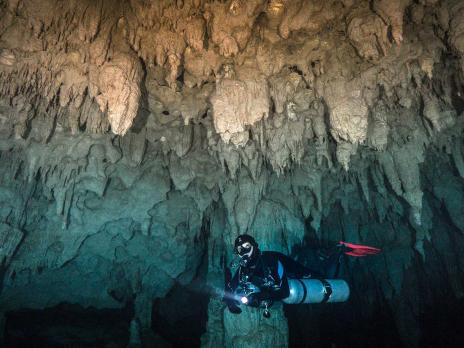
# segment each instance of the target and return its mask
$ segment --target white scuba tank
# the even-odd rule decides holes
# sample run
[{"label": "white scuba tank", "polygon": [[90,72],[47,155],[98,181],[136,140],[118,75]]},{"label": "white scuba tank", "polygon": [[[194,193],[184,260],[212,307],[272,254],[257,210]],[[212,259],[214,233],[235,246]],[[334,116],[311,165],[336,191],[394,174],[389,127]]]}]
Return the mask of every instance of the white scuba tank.
[{"label": "white scuba tank", "polygon": [[339,302],[343,302],[347,301],[350,295],[350,290],[347,282],[341,279],[323,279],[305,278],[303,279],[288,279],[289,289],[290,293],[288,297],[282,300],[284,303],[291,304],[327,303]]}]

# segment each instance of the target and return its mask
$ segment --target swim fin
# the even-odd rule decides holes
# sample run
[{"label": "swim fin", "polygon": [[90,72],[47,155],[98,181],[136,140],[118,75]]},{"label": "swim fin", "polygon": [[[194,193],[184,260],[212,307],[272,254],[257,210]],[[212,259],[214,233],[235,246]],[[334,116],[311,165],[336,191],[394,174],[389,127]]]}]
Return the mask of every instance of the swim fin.
[{"label": "swim fin", "polygon": [[361,257],[369,255],[375,255],[381,252],[381,249],[369,246],[360,245],[346,242],[340,241],[338,245],[338,246],[342,246],[346,248],[347,249],[343,252],[347,255],[357,257]]}]

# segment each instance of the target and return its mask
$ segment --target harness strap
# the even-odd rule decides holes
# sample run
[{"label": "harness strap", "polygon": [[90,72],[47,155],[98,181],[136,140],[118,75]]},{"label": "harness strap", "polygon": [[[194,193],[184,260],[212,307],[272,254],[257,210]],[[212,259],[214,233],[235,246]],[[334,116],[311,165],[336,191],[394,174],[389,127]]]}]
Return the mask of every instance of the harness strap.
[{"label": "harness strap", "polygon": [[300,304],[306,303],[305,302],[307,295],[307,290],[306,286],[302,280],[301,279],[297,279],[297,281],[299,281],[303,289],[303,296],[300,302]]},{"label": "harness strap", "polygon": [[324,297],[321,303],[326,303],[330,298],[333,292],[332,287],[329,282],[325,279],[319,279],[322,283],[324,287]]}]

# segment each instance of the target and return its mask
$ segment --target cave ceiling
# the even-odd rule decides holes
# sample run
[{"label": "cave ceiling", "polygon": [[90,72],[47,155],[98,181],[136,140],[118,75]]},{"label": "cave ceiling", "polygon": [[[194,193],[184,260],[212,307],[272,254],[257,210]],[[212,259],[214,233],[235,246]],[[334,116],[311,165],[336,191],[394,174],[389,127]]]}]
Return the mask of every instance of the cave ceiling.
[{"label": "cave ceiling", "polygon": [[[136,293],[135,311],[142,324],[149,327],[151,298],[165,296],[175,283],[188,284],[195,276],[203,259],[208,256],[209,281],[219,283],[222,258],[236,234],[254,231],[268,247],[288,252],[312,229],[318,238],[364,240],[387,248],[386,256],[374,266],[385,271],[378,281],[387,297],[392,298],[402,290],[403,274],[417,254],[425,260],[427,243],[433,240],[434,209],[444,208],[451,225],[464,232],[464,143],[464,1],[452,0],[266,0],[152,0],[0,0],[0,238],[5,246],[0,251],[2,286],[0,311],[25,307],[40,308],[66,301],[101,307],[116,307]],[[353,220],[339,219],[336,229],[328,221],[336,206]],[[28,287],[45,288],[52,283],[53,288],[30,295]],[[464,288],[453,284],[456,294]],[[404,271],[391,271],[395,264]],[[82,287],[82,278],[92,285]]]}]

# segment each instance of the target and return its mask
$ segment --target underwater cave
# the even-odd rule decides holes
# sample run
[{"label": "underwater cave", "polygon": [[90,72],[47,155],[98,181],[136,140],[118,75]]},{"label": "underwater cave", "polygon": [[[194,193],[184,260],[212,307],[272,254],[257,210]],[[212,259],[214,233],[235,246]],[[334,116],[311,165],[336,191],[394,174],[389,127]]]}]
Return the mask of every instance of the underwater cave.
[{"label": "underwater cave", "polygon": [[95,348],[242,347],[464,347],[464,303],[464,0],[0,0],[0,347]]}]

